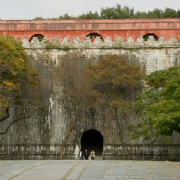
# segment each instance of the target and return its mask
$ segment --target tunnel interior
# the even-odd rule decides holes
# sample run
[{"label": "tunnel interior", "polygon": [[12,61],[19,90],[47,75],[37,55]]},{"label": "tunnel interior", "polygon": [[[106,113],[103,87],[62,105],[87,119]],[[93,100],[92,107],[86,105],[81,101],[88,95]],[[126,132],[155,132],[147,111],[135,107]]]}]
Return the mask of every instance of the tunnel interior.
[{"label": "tunnel interior", "polygon": [[81,149],[83,152],[86,148],[89,153],[93,150],[95,151],[96,156],[101,156],[103,151],[103,138],[101,134],[101,133],[96,130],[89,130],[87,131],[82,135],[81,140]]}]

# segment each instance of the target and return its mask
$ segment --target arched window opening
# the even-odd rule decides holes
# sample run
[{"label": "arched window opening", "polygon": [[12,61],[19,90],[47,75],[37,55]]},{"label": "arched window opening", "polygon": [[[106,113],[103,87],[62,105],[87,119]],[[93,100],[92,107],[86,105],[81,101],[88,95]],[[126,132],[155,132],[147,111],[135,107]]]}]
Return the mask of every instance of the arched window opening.
[{"label": "arched window opening", "polygon": [[156,42],[157,40],[158,42],[158,36],[153,33],[148,33],[144,35],[143,38],[146,42],[148,40],[150,36],[153,36]]},{"label": "arched window opening", "polygon": [[86,131],[82,136],[81,139],[81,151],[82,149],[83,153],[86,148],[89,153],[93,150],[95,151],[95,155],[97,156],[101,156],[103,151],[103,138],[101,134],[101,133],[96,130],[90,130]]},{"label": "arched window opening", "polygon": [[91,33],[89,34],[85,37],[90,37],[91,41],[94,42],[97,37],[101,37],[100,38],[103,42],[103,39],[101,35],[97,33]]},{"label": "arched window opening", "polygon": [[30,43],[32,41],[33,37],[36,37],[40,40],[38,41],[42,41],[45,36],[44,36],[41,34],[37,34],[33,35],[30,39]]}]

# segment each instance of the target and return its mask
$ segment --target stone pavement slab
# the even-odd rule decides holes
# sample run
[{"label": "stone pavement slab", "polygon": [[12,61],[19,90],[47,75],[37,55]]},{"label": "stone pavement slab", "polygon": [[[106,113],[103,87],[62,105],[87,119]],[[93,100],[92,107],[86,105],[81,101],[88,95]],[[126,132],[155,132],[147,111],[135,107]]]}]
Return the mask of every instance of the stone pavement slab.
[{"label": "stone pavement slab", "polygon": [[25,160],[13,161],[9,160],[9,161],[0,161],[0,180],[91,180],[89,179],[96,180],[142,180],[180,180],[180,162],[158,161],[123,161],[119,160],[115,161],[101,160],[97,161],[85,160],[80,161],[78,160]]}]

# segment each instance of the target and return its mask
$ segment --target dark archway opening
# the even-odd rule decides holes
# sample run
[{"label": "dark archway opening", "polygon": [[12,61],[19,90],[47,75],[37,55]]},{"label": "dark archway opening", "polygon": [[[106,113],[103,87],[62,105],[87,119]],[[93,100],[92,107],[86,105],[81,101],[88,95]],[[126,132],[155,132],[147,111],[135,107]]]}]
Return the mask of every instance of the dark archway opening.
[{"label": "dark archway opening", "polygon": [[144,35],[143,38],[146,42],[149,38],[149,36],[153,36],[156,42],[157,40],[158,42],[158,36],[153,33],[148,33]]},{"label": "dark archway opening", "polygon": [[41,34],[34,34],[30,39],[29,41],[31,42],[33,38],[34,37],[36,37],[40,40],[38,41],[42,41],[45,36],[44,36]]},{"label": "dark archway opening", "polygon": [[100,133],[96,130],[90,130],[86,131],[82,136],[81,139],[81,148],[83,152],[86,148],[87,149],[89,153],[93,150],[95,151],[96,156],[101,156],[103,151],[103,138],[101,134],[102,133]]},{"label": "dark archway opening", "polygon": [[[91,33],[89,34],[85,37],[90,37],[91,41],[95,42],[93,41],[98,37],[100,37],[100,40],[101,38],[103,42],[103,39],[101,35],[97,33]],[[93,38],[94,38],[94,39],[93,40]]]}]

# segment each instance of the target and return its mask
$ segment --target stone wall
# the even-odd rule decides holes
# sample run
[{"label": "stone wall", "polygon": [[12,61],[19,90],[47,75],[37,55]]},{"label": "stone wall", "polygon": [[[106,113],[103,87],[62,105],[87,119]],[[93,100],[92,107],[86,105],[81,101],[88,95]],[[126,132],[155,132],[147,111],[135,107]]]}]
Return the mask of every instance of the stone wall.
[{"label": "stone wall", "polygon": [[[144,41],[142,37],[139,37],[136,43],[130,36],[126,42],[123,42],[121,37],[118,37],[114,43],[109,36],[103,43],[100,38],[96,38],[94,43],[88,38],[82,43],[77,36],[72,43],[70,42],[68,36],[61,42],[56,38],[50,43],[46,37],[41,42],[35,37],[30,43],[25,37],[22,41],[28,55],[40,64],[40,72],[41,78],[46,77],[48,81],[48,85],[42,89],[47,95],[43,102],[48,105],[43,109],[44,115],[37,113],[30,119],[25,119],[14,124],[10,129],[6,135],[0,136],[0,159],[59,159],[59,156],[61,145],[66,133],[66,127],[69,121],[69,117],[62,108],[61,104],[57,100],[59,94],[61,94],[61,87],[51,74],[56,75],[56,71],[54,71],[60,64],[61,58],[67,54],[77,52],[82,54],[82,64],[90,60],[95,63],[98,61],[100,56],[111,54],[122,55],[120,54],[128,55],[129,59],[131,60],[139,61],[146,70],[147,74],[148,74],[156,70],[165,69],[180,63],[180,43],[172,36],[168,42],[162,36],[157,42],[151,36],[148,41]],[[101,133],[103,137],[103,159],[122,159],[122,148],[119,140],[118,129],[114,120],[114,114],[112,109],[106,108],[97,108],[93,115],[85,109],[82,112],[76,127],[71,134],[64,152],[64,158],[73,159],[77,158],[77,154],[81,145],[81,138],[84,132],[91,129],[95,129]],[[156,143],[152,148],[149,143],[141,138],[137,140],[131,140],[129,131],[127,130],[127,126],[131,123],[136,123],[138,119],[133,112],[130,114],[122,117],[122,121],[124,140],[126,147],[127,159],[159,160],[180,160],[180,134],[175,133],[171,138],[170,136],[171,144]],[[8,125],[4,122],[0,128],[1,132]]]}]

